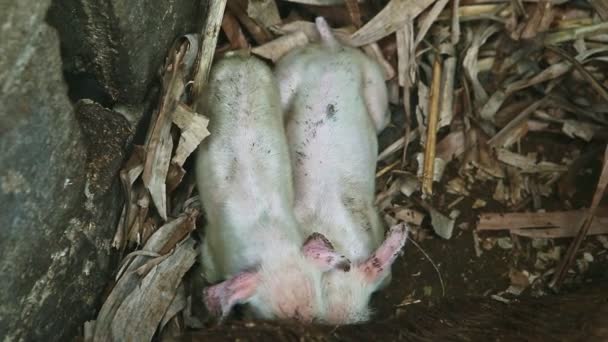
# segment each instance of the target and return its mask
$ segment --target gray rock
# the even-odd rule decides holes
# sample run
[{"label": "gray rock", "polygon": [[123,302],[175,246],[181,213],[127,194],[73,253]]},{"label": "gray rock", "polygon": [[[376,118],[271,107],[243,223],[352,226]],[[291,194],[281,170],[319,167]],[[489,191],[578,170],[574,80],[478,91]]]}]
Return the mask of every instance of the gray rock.
[{"label": "gray rock", "polygon": [[132,127],[141,120],[141,109],[128,123],[121,114],[89,101],[79,101],[74,108],[70,100],[92,98],[107,106],[144,108],[156,102],[145,99],[173,40],[180,35],[194,31],[203,23],[198,1],[184,0],[149,1],[95,0],[22,0],[0,4],[0,185],[0,341],[66,341],[80,333],[84,322],[95,317],[103,299],[103,290],[109,283],[117,260],[112,254],[111,243],[123,202],[117,175],[126,155],[126,150],[133,137]]},{"label": "gray rock", "polygon": [[[125,144],[132,135],[125,120],[116,113],[97,110],[104,119],[95,121],[85,105],[79,105],[80,125],[69,100],[63,78],[57,33],[43,21],[50,1],[16,1],[0,10],[2,41],[0,47],[0,147],[0,205],[0,340],[30,340],[62,341],[74,336],[85,320],[94,317],[111,272],[110,245],[120,211],[122,199],[116,175],[124,156]],[[97,135],[86,129],[92,121]]]},{"label": "gray rock", "polygon": [[[53,2],[48,16],[50,24],[58,29],[61,38],[62,50],[66,73],[75,83],[70,91],[73,98],[92,98],[105,105],[116,103],[123,105],[139,105],[143,101],[153,79],[158,73],[168,49],[175,38],[186,33],[197,32],[202,23],[203,11],[199,8],[201,1],[183,0],[165,0],[161,1],[149,0],[135,1],[113,0],[58,0]],[[98,88],[104,93],[95,95],[83,92],[81,85],[87,85],[88,90]]]}]

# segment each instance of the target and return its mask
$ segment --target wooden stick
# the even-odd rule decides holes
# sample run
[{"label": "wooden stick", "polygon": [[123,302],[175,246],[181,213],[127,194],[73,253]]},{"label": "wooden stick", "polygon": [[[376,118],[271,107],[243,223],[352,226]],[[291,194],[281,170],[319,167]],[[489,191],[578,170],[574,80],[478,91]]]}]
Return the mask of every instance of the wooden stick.
[{"label": "wooden stick", "polygon": [[428,196],[432,195],[432,191],[434,168],[437,129],[439,114],[439,104],[440,96],[442,64],[440,56],[436,55],[433,67],[433,74],[431,88],[431,93],[429,97],[429,114],[427,126],[427,132],[424,159],[422,186],[423,193]]},{"label": "wooden stick", "polygon": [[[562,228],[567,230],[571,227],[575,226],[585,214],[585,210],[572,210],[568,211],[546,212],[533,212],[493,213],[484,213],[480,215],[476,230],[482,231],[513,230],[519,229],[528,230],[533,230],[536,228]],[[601,228],[602,225],[608,225],[608,206],[600,208],[594,224]]]},{"label": "wooden stick", "polygon": [[206,84],[217,44],[217,40],[219,33],[227,0],[212,0],[209,5],[207,18],[201,34],[202,43],[200,45],[199,55],[197,69],[194,76],[193,91],[192,96],[196,99],[200,93],[203,86]]}]

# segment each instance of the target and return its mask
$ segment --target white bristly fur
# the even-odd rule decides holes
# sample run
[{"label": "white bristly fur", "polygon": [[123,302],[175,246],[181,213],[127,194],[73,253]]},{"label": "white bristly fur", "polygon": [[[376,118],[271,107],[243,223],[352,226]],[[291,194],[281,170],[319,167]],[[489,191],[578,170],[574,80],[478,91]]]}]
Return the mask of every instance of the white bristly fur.
[{"label": "white bristly fur", "polygon": [[323,316],[323,304],[319,296],[321,272],[304,257],[300,251],[304,238],[303,232],[299,230],[293,212],[293,191],[292,174],[280,106],[279,93],[274,75],[264,63],[255,58],[234,55],[218,61],[210,73],[209,86],[204,91],[205,115],[209,115],[211,135],[199,147],[196,169],[198,188],[208,223],[204,233],[201,262],[206,279],[214,283],[226,279],[249,269],[256,269],[259,275],[259,285],[248,302],[253,312],[262,318],[294,318],[309,322],[316,316]]},{"label": "white bristly fur", "polygon": [[351,272],[329,272],[323,276],[324,291],[328,309],[324,320],[329,323],[352,323],[368,320],[370,313],[368,303],[372,293],[387,283],[390,276],[390,267],[378,281],[366,281],[362,273],[357,271],[357,265],[363,263],[383,241],[384,229],[374,205],[375,177],[378,144],[376,134],[385,127],[389,120],[387,91],[380,67],[358,50],[342,46],[335,41],[325,20],[318,18],[316,23],[322,39],[321,44],[312,44],[292,52],[280,60],[275,71],[281,91],[281,103],[286,116],[286,126],[293,168],[296,200],[294,205],[296,217],[305,235],[316,231],[325,235],[334,246],[337,252],[342,253],[354,263]]}]

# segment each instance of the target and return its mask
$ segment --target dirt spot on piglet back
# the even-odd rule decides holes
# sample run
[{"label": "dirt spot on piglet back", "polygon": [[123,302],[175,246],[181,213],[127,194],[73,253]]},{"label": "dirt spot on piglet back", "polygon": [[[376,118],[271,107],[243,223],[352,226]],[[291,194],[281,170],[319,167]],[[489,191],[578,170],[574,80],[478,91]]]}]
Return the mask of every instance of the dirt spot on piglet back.
[{"label": "dirt spot on piglet back", "polygon": [[335,122],[337,119],[336,112],[337,114],[337,109],[335,104],[329,103],[326,108],[326,113],[327,119]]}]

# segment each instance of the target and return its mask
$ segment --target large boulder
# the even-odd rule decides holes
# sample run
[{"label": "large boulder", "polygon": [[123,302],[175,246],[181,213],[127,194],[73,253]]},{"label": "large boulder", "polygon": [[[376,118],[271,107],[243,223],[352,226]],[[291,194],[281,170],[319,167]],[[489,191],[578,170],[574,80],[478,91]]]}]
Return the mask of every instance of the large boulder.
[{"label": "large boulder", "polygon": [[[53,2],[49,15],[49,22],[59,31],[66,75],[75,82],[70,93],[75,97],[92,97],[103,104],[119,104],[136,108],[142,103],[153,79],[157,75],[168,48],[178,35],[197,31],[202,25],[204,8],[199,8],[202,1],[182,0],[139,0],[135,1],[113,0],[58,0]],[[87,85],[89,92],[83,91],[82,85]],[[140,112],[136,112],[134,120],[139,119]],[[98,94],[91,94],[91,90],[98,90]]]},{"label": "large boulder", "polygon": [[84,98],[92,98],[108,107],[134,106],[144,108],[150,105],[145,99],[170,44],[179,35],[193,31],[201,19],[198,1],[183,0],[151,1],[112,1],[70,0],[61,1],[41,0],[23,0],[1,4],[0,12],[0,177],[0,341],[66,341],[80,333],[84,321],[94,318],[115,267],[111,244],[123,202],[117,175],[126,155],[136,125],[141,118],[141,111],[126,121],[122,114],[90,101],[77,101]]}]

